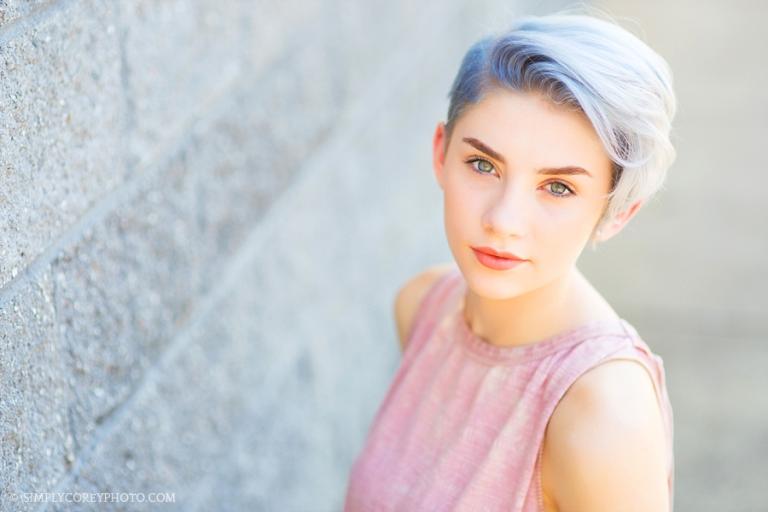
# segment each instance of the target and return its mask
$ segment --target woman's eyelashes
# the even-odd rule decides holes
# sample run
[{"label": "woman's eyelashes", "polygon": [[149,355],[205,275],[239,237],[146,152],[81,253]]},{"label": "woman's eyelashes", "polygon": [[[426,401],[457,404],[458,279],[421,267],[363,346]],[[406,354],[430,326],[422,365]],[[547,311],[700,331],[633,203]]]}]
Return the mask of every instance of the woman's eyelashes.
[{"label": "woman's eyelashes", "polygon": [[[495,168],[491,162],[485,159],[475,157],[466,161],[475,173],[483,175],[490,175]],[[560,190],[562,192],[554,192],[549,188],[549,194],[555,197],[562,197],[562,198],[571,196],[575,194],[574,190],[563,182],[555,180],[547,182],[544,186],[554,185],[558,185],[556,190]]]}]

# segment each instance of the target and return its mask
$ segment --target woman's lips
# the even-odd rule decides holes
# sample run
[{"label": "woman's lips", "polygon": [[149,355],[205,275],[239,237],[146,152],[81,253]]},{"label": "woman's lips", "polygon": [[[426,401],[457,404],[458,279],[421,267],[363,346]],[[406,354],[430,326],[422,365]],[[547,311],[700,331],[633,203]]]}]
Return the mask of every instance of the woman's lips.
[{"label": "woman's lips", "polygon": [[478,247],[471,247],[475,250],[501,258],[520,260],[525,260],[525,258],[522,258],[515,254],[508,252],[503,251],[499,251],[491,247],[480,246]]},{"label": "woman's lips", "polygon": [[484,252],[478,248],[471,247],[478,261],[485,266],[494,270],[509,270],[527,262],[527,260],[521,259],[516,259],[500,257]]}]

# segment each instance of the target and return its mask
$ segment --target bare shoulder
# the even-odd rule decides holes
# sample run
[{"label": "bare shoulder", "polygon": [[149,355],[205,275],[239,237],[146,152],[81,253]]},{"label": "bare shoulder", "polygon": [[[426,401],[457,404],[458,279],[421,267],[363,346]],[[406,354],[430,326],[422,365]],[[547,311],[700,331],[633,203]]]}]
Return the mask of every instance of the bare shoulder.
[{"label": "bare shoulder", "polygon": [[437,279],[456,266],[454,262],[433,265],[421,272],[410,278],[399,288],[394,301],[394,313],[401,350],[404,352],[414,318],[420,304],[427,292]]},{"label": "bare shoulder", "polygon": [[568,390],[556,407],[550,419],[545,435],[542,463],[542,484],[547,500],[555,504],[557,512],[567,512],[583,510],[598,511],[620,510],[627,511],[669,511],[669,492],[667,480],[667,447],[663,420],[651,377],[643,365],[634,360],[614,359],[597,365],[580,376]]}]

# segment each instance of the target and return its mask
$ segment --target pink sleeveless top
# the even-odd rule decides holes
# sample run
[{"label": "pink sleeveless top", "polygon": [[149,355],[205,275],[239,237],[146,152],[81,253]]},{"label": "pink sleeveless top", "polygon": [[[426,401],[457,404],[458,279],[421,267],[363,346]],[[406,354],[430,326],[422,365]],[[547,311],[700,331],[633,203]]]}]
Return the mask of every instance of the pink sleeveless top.
[{"label": "pink sleeveless top", "polygon": [[543,512],[540,466],[545,430],[554,408],[573,382],[587,370],[609,359],[632,359],[643,365],[652,377],[664,419],[668,442],[668,481],[672,511],[674,475],[672,408],[666,390],[663,362],[640,338],[636,330],[625,320],[607,321],[599,320],[573,328],[536,343],[520,346],[497,347],[474,335],[462,316],[466,283],[457,266],[438,279],[419,306],[407,346],[393,380],[373,420],[363,448],[350,469],[344,512],[402,511]]}]

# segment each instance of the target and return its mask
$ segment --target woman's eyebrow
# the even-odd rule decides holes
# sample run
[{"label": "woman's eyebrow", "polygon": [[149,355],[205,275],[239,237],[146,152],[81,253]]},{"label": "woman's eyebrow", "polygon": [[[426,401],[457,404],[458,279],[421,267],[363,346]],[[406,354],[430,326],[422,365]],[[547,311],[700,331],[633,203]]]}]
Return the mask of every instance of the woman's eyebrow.
[{"label": "woman's eyebrow", "polygon": [[[565,167],[546,168],[542,168],[537,171],[537,174],[552,175],[575,175],[582,174],[591,177],[593,176],[586,170],[578,166],[563,166]],[[464,137],[462,140],[495,159],[506,165],[506,162],[503,156],[478,139],[470,137]]]},{"label": "woman's eyebrow", "polygon": [[505,164],[506,166],[506,162],[503,156],[479,140],[475,138],[469,137],[465,137],[461,140],[471,145],[477,149],[487,154],[493,158]]}]

